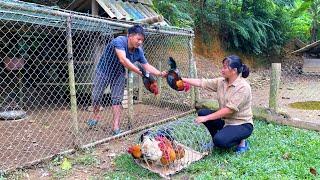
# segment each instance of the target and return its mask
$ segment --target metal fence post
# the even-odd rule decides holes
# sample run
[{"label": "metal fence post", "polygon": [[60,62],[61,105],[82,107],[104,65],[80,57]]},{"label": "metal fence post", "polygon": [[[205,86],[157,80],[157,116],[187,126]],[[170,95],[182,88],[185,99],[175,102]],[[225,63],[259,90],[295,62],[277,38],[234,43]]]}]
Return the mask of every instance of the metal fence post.
[{"label": "metal fence post", "polygon": [[132,126],[131,124],[133,117],[134,110],[133,107],[133,72],[128,70],[128,124],[129,130]]},{"label": "metal fence post", "polygon": [[277,112],[278,110],[278,101],[277,101],[279,90],[280,81],[281,73],[281,63],[272,63],[272,69],[270,81],[269,103],[269,107]]},{"label": "metal fence post", "polygon": [[73,56],[72,41],[72,37],[71,20],[71,16],[68,16],[67,19],[67,41],[68,61],[68,69],[69,81],[70,95],[71,113],[71,117],[73,122],[75,133],[74,131],[75,140],[75,144],[76,146],[80,145],[79,130],[78,126],[77,113],[77,109],[76,92],[75,83],[74,64]]},{"label": "metal fence post", "polygon": [[[189,54],[189,76],[192,78],[197,78],[196,62],[195,62],[192,50],[193,50],[193,37],[190,37],[189,42],[188,50]],[[199,90],[193,87],[192,86],[191,93],[191,106],[194,107],[195,107],[196,102],[199,100]]]}]

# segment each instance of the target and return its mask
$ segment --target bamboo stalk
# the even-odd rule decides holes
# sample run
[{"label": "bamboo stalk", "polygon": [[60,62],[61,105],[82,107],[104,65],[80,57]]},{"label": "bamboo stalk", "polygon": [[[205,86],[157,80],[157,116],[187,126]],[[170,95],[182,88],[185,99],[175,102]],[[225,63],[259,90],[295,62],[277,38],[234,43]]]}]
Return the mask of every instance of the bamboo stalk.
[{"label": "bamboo stalk", "polygon": [[184,109],[189,109],[194,108],[189,105],[190,104],[176,102],[161,100],[157,102],[155,102],[153,98],[149,99],[151,98],[143,98],[144,105],[145,104],[156,106],[163,108],[164,107],[168,107],[170,108],[179,110]]},{"label": "bamboo stalk", "polygon": [[72,41],[71,19],[70,15],[67,19],[67,41],[68,61],[68,66],[69,84],[70,94],[71,114],[71,118],[74,126],[74,130],[75,132],[73,133],[75,142],[76,147],[77,146],[81,145],[81,138],[79,138],[79,132],[77,116],[77,111],[76,92],[75,83],[74,64],[73,56]]},{"label": "bamboo stalk", "polygon": [[176,120],[178,118],[191,114],[195,112],[194,108],[193,110],[188,111],[175,116],[170,117],[157,122],[151,123],[144,126],[141,126],[137,128],[127,131],[115,136],[110,137],[103,139],[100,140],[92,143],[87,144],[83,146],[81,146],[81,149],[83,149],[95,146],[99,144],[100,144],[116,139],[118,139],[127,135],[133,134],[137,132],[139,132],[145,129],[153,127],[157,125],[163,124],[169,122]]},{"label": "bamboo stalk", "polygon": [[270,81],[270,86],[269,107],[277,112],[278,110],[278,102],[277,100],[278,96],[278,92],[280,83],[281,69],[281,63],[272,63],[272,69]]},{"label": "bamboo stalk", "polygon": [[[197,78],[197,76],[196,61],[194,60],[193,51],[193,38],[191,37],[190,36],[188,49],[189,51],[189,76],[192,78]],[[194,107],[195,107],[196,103],[199,99],[199,90],[194,87],[192,87],[191,92],[191,106]]]},{"label": "bamboo stalk", "polygon": [[92,15],[94,16],[98,16],[99,15],[98,11],[99,9],[98,4],[96,0],[91,0],[91,7]]}]

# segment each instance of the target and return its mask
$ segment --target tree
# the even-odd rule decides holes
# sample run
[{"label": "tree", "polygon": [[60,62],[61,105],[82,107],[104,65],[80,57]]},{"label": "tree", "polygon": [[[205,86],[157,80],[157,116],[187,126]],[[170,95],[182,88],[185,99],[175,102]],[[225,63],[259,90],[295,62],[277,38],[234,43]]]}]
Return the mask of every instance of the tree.
[{"label": "tree", "polygon": [[320,12],[320,0],[304,0],[298,8],[294,13],[294,17],[296,17],[296,18],[301,16],[305,13],[308,13],[311,17],[312,21],[310,27],[310,35],[311,39],[310,41],[311,43],[317,41],[317,36],[319,28],[319,23],[320,15],[319,10]]}]

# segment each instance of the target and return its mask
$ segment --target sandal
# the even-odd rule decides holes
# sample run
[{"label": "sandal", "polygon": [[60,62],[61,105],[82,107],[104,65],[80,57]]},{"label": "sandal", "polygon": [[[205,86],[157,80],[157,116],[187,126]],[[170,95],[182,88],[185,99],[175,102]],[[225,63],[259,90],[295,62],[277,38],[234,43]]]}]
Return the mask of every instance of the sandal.
[{"label": "sandal", "polygon": [[235,154],[240,154],[245,152],[249,150],[250,149],[249,144],[249,142],[247,141],[245,141],[245,146],[243,147],[238,147],[240,146],[236,147],[235,152],[237,153]]},{"label": "sandal", "polygon": [[118,130],[113,130],[113,131],[112,135],[115,136],[120,134],[121,133],[120,129],[116,129]]}]

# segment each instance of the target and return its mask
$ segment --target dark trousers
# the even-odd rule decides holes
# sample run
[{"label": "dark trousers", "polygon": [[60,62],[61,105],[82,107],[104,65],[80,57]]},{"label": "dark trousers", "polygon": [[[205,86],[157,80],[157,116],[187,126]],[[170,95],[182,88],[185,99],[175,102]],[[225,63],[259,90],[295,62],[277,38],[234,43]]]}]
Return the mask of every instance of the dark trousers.
[{"label": "dark trousers", "polygon": [[[206,127],[210,133],[213,141],[214,145],[221,148],[229,148],[239,144],[242,139],[246,139],[247,138],[252,134],[253,128],[252,124],[248,123],[240,125],[228,125],[224,127],[225,123],[222,119],[217,119],[215,120],[211,120],[204,123],[203,123]],[[198,111],[198,116],[205,116],[214,113],[215,111],[208,109],[201,109],[199,110]]]}]

